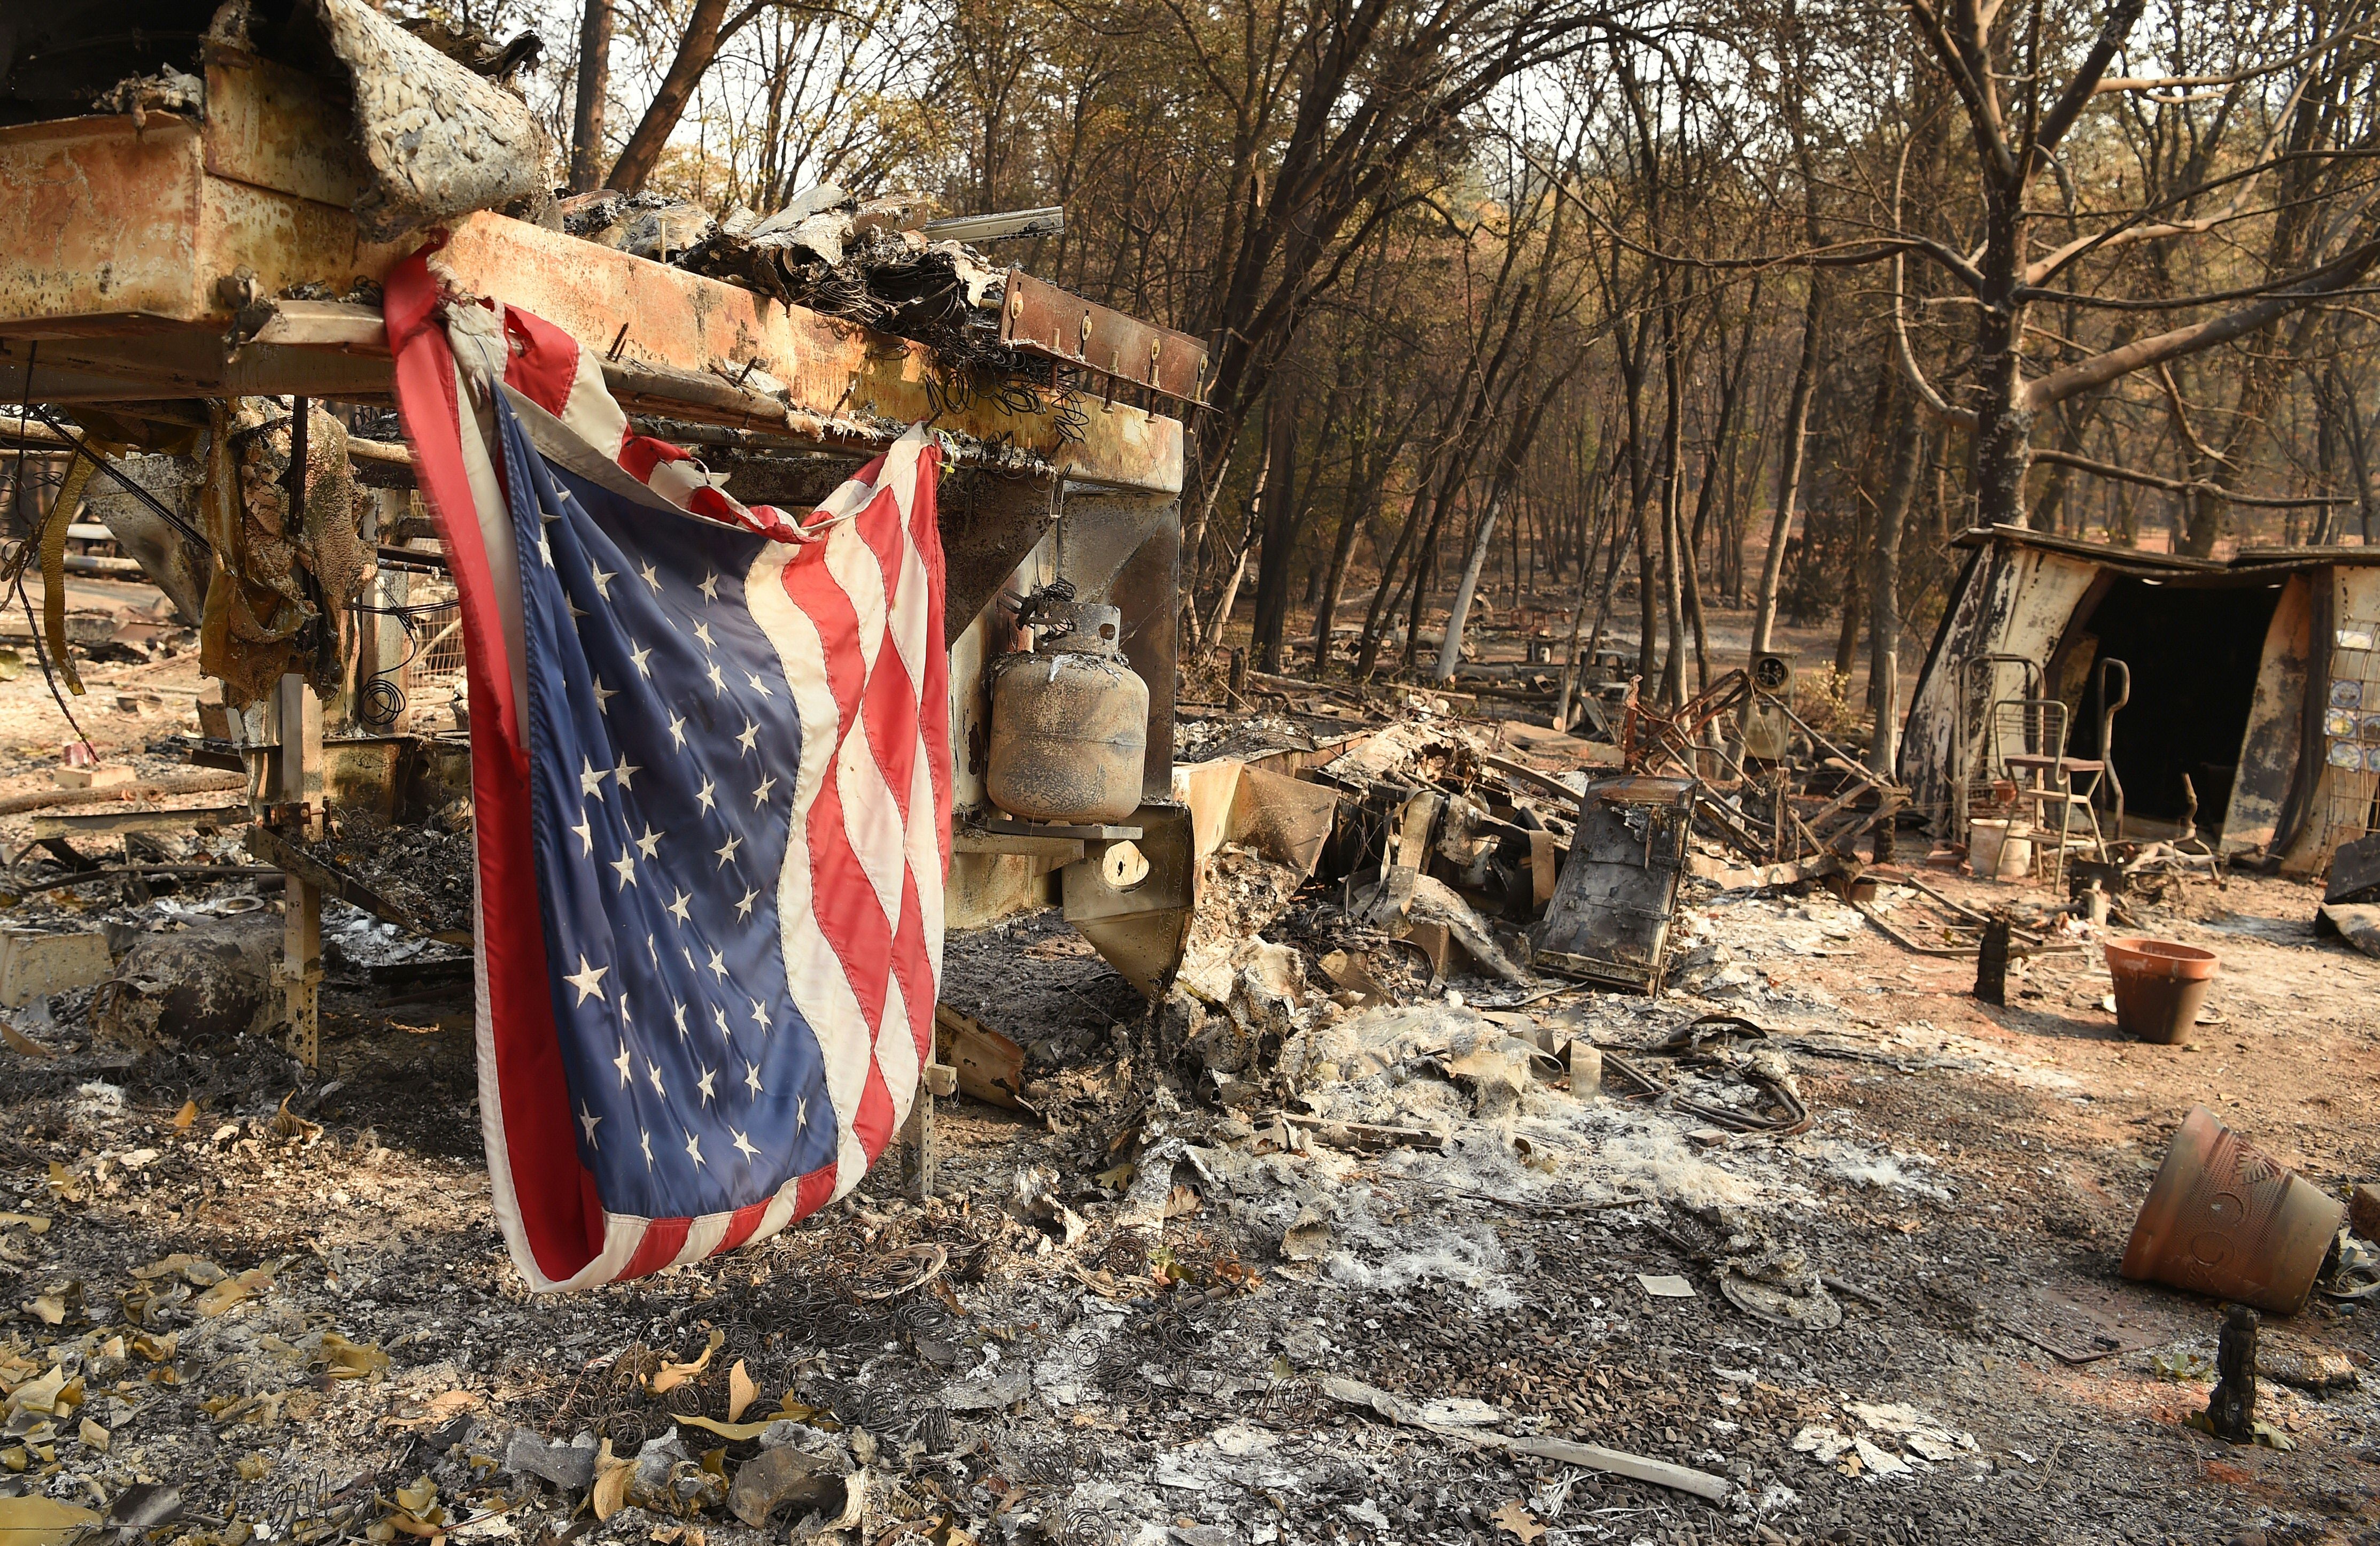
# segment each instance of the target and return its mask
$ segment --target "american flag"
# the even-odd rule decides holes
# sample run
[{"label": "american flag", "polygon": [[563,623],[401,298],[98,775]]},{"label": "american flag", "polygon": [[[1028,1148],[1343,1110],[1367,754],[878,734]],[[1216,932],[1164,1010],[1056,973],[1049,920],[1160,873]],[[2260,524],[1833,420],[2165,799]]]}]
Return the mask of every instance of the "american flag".
[{"label": "american flag", "polygon": [[939,444],[915,429],[806,517],[735,502],[680,448],[631,433],[595,362],[566,333],[516,309],[452,295],[416,256],[385,286],[401,414],[456,578],[467,649],[477,837],[478,1046],[482,1121],[499,1221],[516,1265],[536,1288],[575,1288],[638,1275],[762,1238],[854,1187],[905,1116],[933,1034],[951,804],[942,565],[934,503]]}]

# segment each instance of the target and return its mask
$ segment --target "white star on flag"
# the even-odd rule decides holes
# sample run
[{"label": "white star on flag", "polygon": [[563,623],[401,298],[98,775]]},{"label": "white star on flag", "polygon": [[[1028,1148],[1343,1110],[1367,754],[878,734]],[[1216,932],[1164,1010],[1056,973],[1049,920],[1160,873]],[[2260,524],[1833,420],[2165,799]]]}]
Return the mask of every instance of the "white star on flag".
[{"label": "white star on flag", "polygon": [[601,1000],[606,996],[599,984],[610,968],[591,968],[585,954],[579,956],[579,971],[575,974],[565,974],[564,980],[578,990],[578,1003],[583,1004],[589,996]]}]

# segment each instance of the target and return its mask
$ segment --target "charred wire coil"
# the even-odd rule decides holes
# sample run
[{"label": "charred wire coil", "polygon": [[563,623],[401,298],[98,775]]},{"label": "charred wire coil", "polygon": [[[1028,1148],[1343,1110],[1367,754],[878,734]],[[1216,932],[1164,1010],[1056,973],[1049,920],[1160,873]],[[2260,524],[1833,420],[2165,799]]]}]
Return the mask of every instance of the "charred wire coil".
[{"label": "charred wire coil", "polygon": [[940,1297],[928,1294],[907,1295],[894,1304],[893,1316],[896,1324],[906,1337],[942,1337],[955,1324],[956,1316]]},{"label": "charred wire coil", "polygon": [[348,608],[359,620],[366,615],[397,617],[410,645],[405,656],[395,663],[379,668],[363,686],[357,711],[358,718],[372,729],[385,729],[395,723],[403,712],[407,700],[394,677],[420,656],[427,645],[419,621],[428,616],[459,610],[459,598],[437,602],[390,607],[370,605],[358,600]]},{"label": "charred wire coil", "polygon": [[407,700],[402,690],[388,675],[374,675],[364,686],[358,706],[358,716],[366,724],[375,729],[385,729],[395,724],[405,710]]}]

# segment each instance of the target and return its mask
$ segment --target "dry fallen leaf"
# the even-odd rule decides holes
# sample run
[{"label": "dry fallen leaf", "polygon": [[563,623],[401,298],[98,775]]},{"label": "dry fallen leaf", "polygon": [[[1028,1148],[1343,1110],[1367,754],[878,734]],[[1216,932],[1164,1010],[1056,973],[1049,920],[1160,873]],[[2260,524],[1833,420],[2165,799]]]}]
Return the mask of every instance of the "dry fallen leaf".
[{"label": "dry fallen leaf", "polygon": [[603,1442],[596,1460],[595,1478],[589,1495],[590,1508],[599,1521],[606,1520],[625,1505],[627,1487],[634,1475],[636,1464],[633,1459],[614,1457],[608,1437]]},{"label": "dry fallen leaf", "polygon": [[171,1120],[171,1128],[176,1132],[187,1132],[194,1124],[199,1114],[199,1109],[195,1100],[188,1100]]},{"label": "dry fallen leaf", "polygon": [[1199,1194],[1187,1185],[1175,1185],[1171,1190],[1163,1210],[1163,1219],[1170,1220],[1195,1215],[1201,1211],[1203,1204]]},{"label": "dry fallen leaf", "polygon": [[81,1420],[79,1430],[79,1436],[85,1444],[103,1454],[108,1451],[111,1440],[110,1430],[91,1418],[86,1418]]},{"label": "dry fallen leaf", "polygon": [[1532,1515],[1522,1502],[1516,1499],[1509,1501],[1491,1516],[1500,1529],[1516,1537],[1524,1543],[1534,1541],[1547,1535],[1546,1528]]},{"label": "dry fallen leaf", "polygon": [[387,1372],[391,1365],[390,1357],[374,1344],[358,1344],[334,1332],[326,1332],[322,1340],[317,1359],[324,1365],[327,1376],[334,1380],[371,1378]]},{"label": "dry fallen leaf", "polygon": [[38,1319],[45,1324],[55,1326],[62,1324],[70,1311],[69,1289],[62,1287],[38,1296],[22,1305],[23,1310]]},{"label": "dry fallen leaf", "polygon": [[690,1363],[664,1363],[647,1383],[648,1393],[654,1395],[663,1394],[704,1372],[713,1356],[724,1341],[723,1332],[714,1328],[701,1355]]},{"label": "dry fallen leaf", "polygon": [[19,1383],[9,1394],[6,1407],[10,1413],[26,1412],[49,1415],[55,1410],[68,1379],[63,1367],[54,1366],[45,1375]]},{"label": "dry fallen leaf", "polygon": [[162,1363],[172,1358],[176,1354],[179,1333],[170,1333],[161,1336],[147,1333],[140,1333],[133,1336],[128,1345],[133,1354],[146,1361]]},{"label": "dry fallen leaf", "polygon": [[741,1442],[755,1439],[777,1418],[773,1417],[748,1422],[723,1422],[695,1415],[673,1414],[674,1419],[681,1425],[696,1427],[733,1442]]},{"label": "dry fallen leaf", "polygon": [[289,1103],[297,1092],[293,1090],[281,1102],[271,1124],[272,1130],[276,1136],[284,1138],[309,1138],[319,1135],[322,1130],[321,1125],[298,1116],[289,1111]]},{"label": "dry fallen leaf", "polygon": [[193,1286],[205,1287],[221,1282],[226,1275],[221,1268],[206,1259],[183,1252],[176,1252],[157,1261],[132,1270],[131,1275],[138,1279],[148,1280],[167,1275],[177,1275]]},{"label": "dry fallen leaf", "polygon": [[757,1397],[759,1389],[749,1375],[745,1360],[739,1359],[730,1369],[728,1380],[729,1399],[726,1419],[731,1424],[740,1421],[745,1411]]},{"label": "dry fallen leaf", "polygon": [[0,1540],[10,1546],[66,1546],[101,1520],[101,1516],[93,1511],[39,1496],[0,1498]]},{"label": "dry fallen leaf", "polygon": [[239,1303],[270,1289],[279,1270],[279,1263],[268,1263],[218,1282],[198,1299],[195,1307],[200,1314],[211,1318],[221,1316]]},{"label": "dry fallen leaf", "polygon": [[85,1183],[58,1162],[53,1161],[48,1163],[47,1185],[54,1198],[62,1202],[79,1202],[85,1199],[86,1189]]}]

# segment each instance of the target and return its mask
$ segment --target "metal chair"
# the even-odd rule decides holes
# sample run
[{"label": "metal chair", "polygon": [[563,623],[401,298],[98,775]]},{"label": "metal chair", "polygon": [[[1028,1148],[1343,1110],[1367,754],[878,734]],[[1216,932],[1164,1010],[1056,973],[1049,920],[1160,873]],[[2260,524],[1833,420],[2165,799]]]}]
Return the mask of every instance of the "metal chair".
[{"label": "metal chair", "polygon": [[[2036,830],[2046,834],[2052,829],[2051,811],[2056,810],[2056,842],[2051,846],[2045,877],[2054,888],[2063,885],[2067,852],[2080,847],[2103,861],[2107,853],[2097,822],[2095,800],[2107,767],[2105,759],[2082,759],[2065,755],[2070,710],[2060,699],[2031,698],[2001,700],[1992,707],[1992,741],[2007,777],[2015,785],[2018,801],[2034,806]],[[2078,811],[2088,838],[2078,835],[2075,825]],[[2043,862],[2037,846],[2036,864]]]},{"label": "metal chair", "polygon": [[2013,667],[2018,673],[2019,698],[2042,698],[2044,679],[2041,665],[2028,656],[2010,653],[1987,653],[1967,659],[1960,667],[1954,707],[1952,810],[1952,841],[1966,842],[1969,820],[1978,803],[1990,810],[2000,803],[1992,787],[2004,777],[1993,734],[1992,705],[1998,700],[2001,669]]}]

